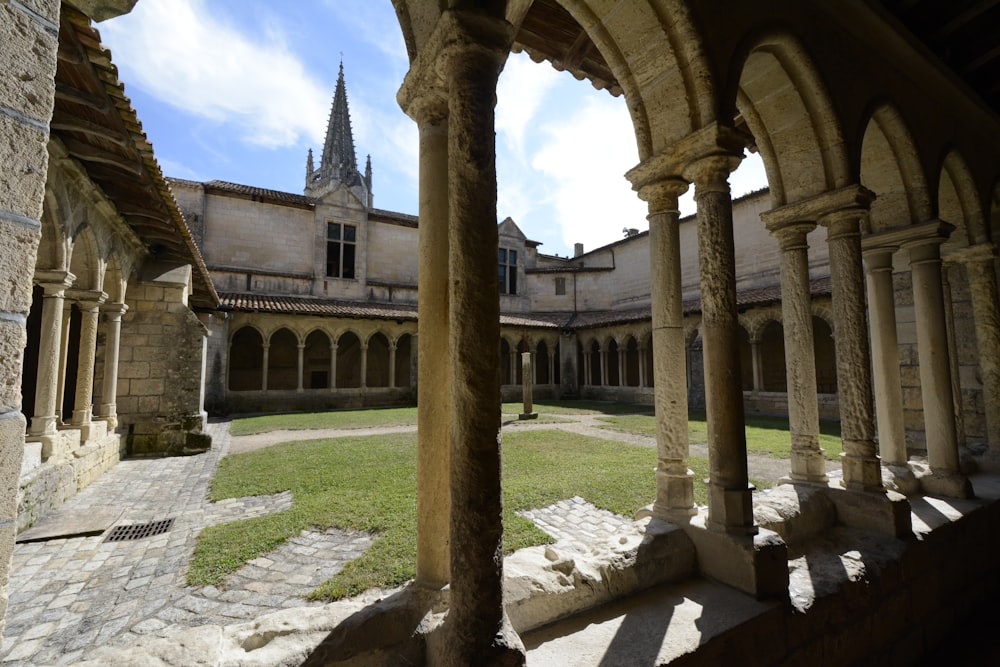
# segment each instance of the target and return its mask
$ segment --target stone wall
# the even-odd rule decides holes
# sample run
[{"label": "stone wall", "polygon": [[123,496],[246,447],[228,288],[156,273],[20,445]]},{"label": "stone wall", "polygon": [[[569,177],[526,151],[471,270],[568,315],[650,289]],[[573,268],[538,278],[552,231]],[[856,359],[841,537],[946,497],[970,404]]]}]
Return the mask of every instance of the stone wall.
[{"label": "stone wall", "polygon": [[128,290],[127,302],[129,310],[122,319],[118,392],[119,423],[126,433],[126,450],[129,455],[140,456],[172,455],[204,451],[211,445],[210,438],[202,432],[206,417],[203,407],[204,354],[207,330],[186,304],[190,281],[190,266],[176,266],[153,263],[144,267],[140,281]]}]

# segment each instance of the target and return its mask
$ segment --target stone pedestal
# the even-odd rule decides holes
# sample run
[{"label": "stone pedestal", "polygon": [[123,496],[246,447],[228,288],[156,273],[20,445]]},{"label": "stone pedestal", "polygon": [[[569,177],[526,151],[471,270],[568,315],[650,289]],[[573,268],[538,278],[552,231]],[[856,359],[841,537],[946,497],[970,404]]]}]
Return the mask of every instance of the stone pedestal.
[{"label": "stone pedestal", "polygon": [[714,579],[759,598],[788,598],[788,556],[786,544],[775,532],[763,529],[752,535],[741,535],[725,534],[707,528],[707,515],[699,514],[681,527],[696,546],[698,569],[704,576]]},{"label": "stone pedestal", "polygon": [[533,378],[531,354],[530,352],[521,353],[522,371],[523,403],[523,410],[519,415],[519,420],[529,420],[538,418],[538,413],[533,411],[533,401],[532,388]]}]

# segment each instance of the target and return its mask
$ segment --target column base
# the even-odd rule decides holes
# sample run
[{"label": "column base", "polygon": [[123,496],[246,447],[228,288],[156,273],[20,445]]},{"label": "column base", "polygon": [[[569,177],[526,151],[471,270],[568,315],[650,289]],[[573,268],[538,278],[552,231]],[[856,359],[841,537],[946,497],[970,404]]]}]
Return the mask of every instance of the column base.
[{"label": "column base", "polygon": [[538,418],[538,412],[522,412],[524,413],[519,413],[518,418],[520,420],[530,420]]},{"label": "column base", "polygon": [[708,489],[709,498],[708,502],[709,510],[706,526],[713,531],[735,535],[755,535],[759,529],[753,522],[752,497],[753,487],[749,485],[745,489],[741,488],[733,489],[710,483]]},{"label": "column base", "polygon": [[975,497],[971,483],[967,476],[958,472],[938,470],[922,466],[914,466],[914,471],[923,494],[931,496],[938,496],[967,499]]},{"label": "column base", "polygon": [[841,463],[843,474],[841,485],[849,491],[871,493],[884,493],[879,459],[874,456],[860,456],[841,453]]},{"label": "column base", "polygon": [[743,591],[760,599],[767,598],[788,599],[788,557],[786,544],[775,532],[761,528],[756,535],[738,535],[720,532],[706,527],[706,515],[702,512],[681,526],[696,546],[698,571],[706,576]]},{"label": "column base", "polygon": [[793,483],[803,482],[808,483],[824,484],[828,483],[824,453],[822,449],[797,450],[793,449],[791,453],[791,470],[789,476],[781,480],[789,479]]},{"label": "column base", "polygon": [[656,473],[657,497],[653,504],[639,510],[636,515],[636,519],[651,517],[670,522],[685,522],[698,513],[694,502],[693,481],[694,473],[689,469],[683,474],[674,474],[658,469]]},{"label": "column base", "polygon": [[912,531],[910,505],[906,497],[894,491],[868,492],[841,488],[835,481],[827,487],[827,494],[836,509],[838,522],[849,527],[873,531],[899,539],[911,539],[913,535]]},{"label": "column base", "polygon": [[882,470],[882,478],[884,487],[889,490],[908,496],[917,495],[920,491],[920,483],[907,463],[898,463],[888,464],[883,461]]}]

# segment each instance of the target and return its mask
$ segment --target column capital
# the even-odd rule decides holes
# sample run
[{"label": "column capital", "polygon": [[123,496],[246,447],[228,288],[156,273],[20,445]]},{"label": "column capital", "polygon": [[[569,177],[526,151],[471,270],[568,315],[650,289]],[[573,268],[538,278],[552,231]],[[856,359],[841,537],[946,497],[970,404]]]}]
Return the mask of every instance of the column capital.
[{"label": "column capital", "polygon": [[68,271],[36,271],[34,273],[34,282],[42,287],[46,296],[63,296],[62,292],[69,288],[76,281],[76,276]]},{"label": "column capital", "polygon": [[949,238],[955,227],[949,223],[938,220],[933,220],[928,222],[915,225],[908,225],[883,231],[873,234],[866,235],[863,240],[863,245],[865,249],[881,247],[894,249],[919,247],[923,245],[940,244],[944,242]]},{"label": "column capital", "polygon": [[773,225],[767,224],[768,231],[779,241],[780,250],[807,249],[808,245],[806,239],[807,235],[817,227],[816,223],[808,221],[781,223]]},{"label": "column capital", "polygon": [[126,303],[117,303],[113,302],[111,303],[105,303],[101,304],[100,309],[101,312],[106,314],[109,318],[118,319],[128,311],[129,307]]},{"label": "column capital", "polygon": [[636,187],[639,198],[647,202],[651,216],[661,213],[679,213],[678,198],[690,188],[688,182],[678,177],[665,177]]},{"label": "column capital", "polygon": [[743,158],[741,154],[729,153],[723,153],[713,154],[697,158],[689,163],[684,169],[683,173],[684,177],[695,184],[695,198],[710,192],[723,192],[729,195],[730,189],[728,180],[729,176],[739,165]]},{"label": "column capital", "polygon": [[105,301],[108,295],[104,292],[100,290],[91,290],[69,289],[66,292],[66,297],[76,303],[81,309],[96,313],[100,307]]},{"label": "column capital", "polygon": [[665,179],[675,179],[694,180],[685,173],[688,166],[702,158],[713,156],[730,156],[742,159],[743,149],[752,143],[752,137],[748,133],[730,126],[715,123],[711,123],[667,147],[659,153],[645,159],[638,165],[627,172],[626,177],[632,184],[634,190],[640,191],[643,186]]},{"label": "column capital", "polygon": [[889,245],[875,245],[870,247],[866,247],[867,237],[862,240],[862,256],[865,264],[869,272],[878,271],[892,271],[893,265],[893,256],[900,247]]}]

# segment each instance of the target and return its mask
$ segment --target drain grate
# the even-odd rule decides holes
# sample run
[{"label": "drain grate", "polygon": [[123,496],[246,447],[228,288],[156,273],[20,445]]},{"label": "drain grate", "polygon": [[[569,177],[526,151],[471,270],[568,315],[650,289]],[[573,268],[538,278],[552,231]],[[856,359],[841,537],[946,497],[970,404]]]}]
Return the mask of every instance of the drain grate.
[{"label": "drain grate", "polygon": [[106,542],[117,542],[137,540],[162,534],[170,530],[173,524],[174,518],[142,524],[124,525],[116,526],[104,540]]}]

